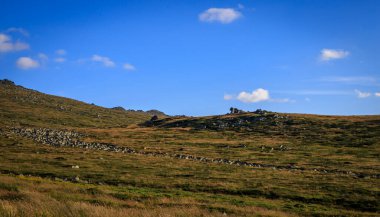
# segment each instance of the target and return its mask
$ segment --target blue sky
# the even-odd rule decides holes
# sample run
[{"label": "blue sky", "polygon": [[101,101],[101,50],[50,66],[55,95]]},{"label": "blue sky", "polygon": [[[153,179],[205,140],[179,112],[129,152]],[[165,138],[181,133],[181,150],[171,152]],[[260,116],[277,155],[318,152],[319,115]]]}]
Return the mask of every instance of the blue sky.
[{"label": "blue sky", "polygon": [[347,115],[352,114],[380,114],[380,1],[374,0],[318,0],[290,0],[188,1],[163,0],[157,1],[31,1],[3,0],[0,9],[0,79],[7,78],[21,85],[46,93],[63,96],[107,107],[122,106],[128,109],[158,109],[172,115],[184,114],[197,116],[226,113],[231,106],[246,110],[265,109],[281,112]]}]

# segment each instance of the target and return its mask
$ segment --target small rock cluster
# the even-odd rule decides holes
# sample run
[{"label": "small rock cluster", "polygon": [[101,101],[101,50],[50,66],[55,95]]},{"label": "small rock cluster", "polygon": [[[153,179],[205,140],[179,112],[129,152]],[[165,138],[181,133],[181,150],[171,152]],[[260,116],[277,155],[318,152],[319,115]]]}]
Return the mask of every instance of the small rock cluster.
[{"label": "small rock cluster", "polygon": [[255,113],[253,114],[265,115],[271,113],[270,111],[259,109],[258,109],[252,113]]},{"label": "small rock cluster", "polygon": [[284,145],[279,145],[278,147],[274,147],[262,146],[260,148],[261,152],[268,152],[270,153],[274,151],[286,151],[292,149]]},{"label": "small rock cluster", "polygon": [[230,109],[230,114],[236,114],[247,113],[245,111],[232,107]]}]

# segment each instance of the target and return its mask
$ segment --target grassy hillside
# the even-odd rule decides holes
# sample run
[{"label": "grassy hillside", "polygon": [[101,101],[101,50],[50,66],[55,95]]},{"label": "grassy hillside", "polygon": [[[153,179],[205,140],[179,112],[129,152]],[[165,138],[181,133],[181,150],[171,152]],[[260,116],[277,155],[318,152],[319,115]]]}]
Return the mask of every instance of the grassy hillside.
[{"label": "grassy hillside", "polygon": [[13,82],[5,80],[0,80],[0,124],[7,125],[13,125],[18,124],[23,125],[38,126],[61,127],[95,127],[99,128],[110,127],[121,127],[140,122],[145,121],[150,119],[152,115],[151,113],[124,110],[110,109],[62,97],[45,94],[13,84]]},{"label": "grassy hillside", "polygon": [[[380,216],[380,116],[329,116],[259,112],[203,117],[162,117],[150,122],[150,115],[140,112],[129,112],[122,109],[107,109],[90,105],[73,100],[48,95],[7,84],[2,84],[0,127],[0,216],[300,216]],[[59,105],[68,109],[59,110]],[[39,115],[42,110],[48,115]],[[107,118],[98,118],[97,114]]]}]

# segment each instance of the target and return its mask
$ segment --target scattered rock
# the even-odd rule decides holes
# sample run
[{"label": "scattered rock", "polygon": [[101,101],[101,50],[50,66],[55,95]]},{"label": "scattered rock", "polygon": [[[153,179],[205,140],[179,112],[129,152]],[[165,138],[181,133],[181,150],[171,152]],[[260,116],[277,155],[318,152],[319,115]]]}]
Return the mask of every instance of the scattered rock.
[{"label": "scattered rock", "polygon": [[265,115],[271,112],[268,112],[270,111],[259,109],[257,109],[257,110],[253,112],[253,113],[261,115]]},{"label": "scattered rock", "polygon": [[[279,165],[263,164],[247,162],[238,160],[222,159],[215,159],[184,154],[173,154],[161,152],[138,151],[128,147],[115,145],[110,143],[89,142],[79,141],[82,135],[73,131],[62,131],[43,128],[36,129],[30,128],[11,128],[10,131],[15,134],[35,140],[37,142],[50,145],[57,147],[74,147],[78,148],[99,150],[135,154],[153,156],[170,157],[178,159],[184,159],[209,163],[216,163],[261,168],[271,168],[277,170],[297,170],[301,171],[306,170],[322,173],[329,173],[349,175],[359,178],[380,178],[380,174],[357,174],[350,171],[331,170],[316,168],[305,168],[297,167],[294,165],[287,165],[283,166]],[[266,151],[270,152],[277,151],[283,151],[289,149],[284,145],[279,145],[277,148],[271,147],[261,146],[261,151]],[[240,148],[245,148],[247,145],[242,144],[233,147]],[[72,181],[81,181],[77,175]],[[79,169],[79,165],[73,165],[72,169]]]},{"label": "scattered rock", "polygon": [[153,115],[150,120],[150,121],[154,121],[158,120],[158,116],[157,115]]}]

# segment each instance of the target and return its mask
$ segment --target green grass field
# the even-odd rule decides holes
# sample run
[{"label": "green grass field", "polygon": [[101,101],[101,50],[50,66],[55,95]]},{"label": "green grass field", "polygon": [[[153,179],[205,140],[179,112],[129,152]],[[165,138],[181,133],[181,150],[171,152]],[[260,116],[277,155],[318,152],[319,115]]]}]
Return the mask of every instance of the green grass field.
[{"label": "green grass field", "polygon": [[[380,116],[327,116],[271,113],[263,114],[248,113],[205,117],[172,117],[160,116],[157,121],[149,122],[151,115],[147,113],[108,109],[73,100],[44,94],[3,82],[0,86],[0,216],[293,216],[380,216]],[[24,128],[46,128],[58,130],[71,130],[83,134],[79,139],[86,142],[111,143],[120,147],[129,147],[137,152],[125,153],[65,146],[56,147],[16,133],[12,133],[11,127]],[[242,165],[176,158],[178,154],[205,158],[254,163],[254,167]]]}]

